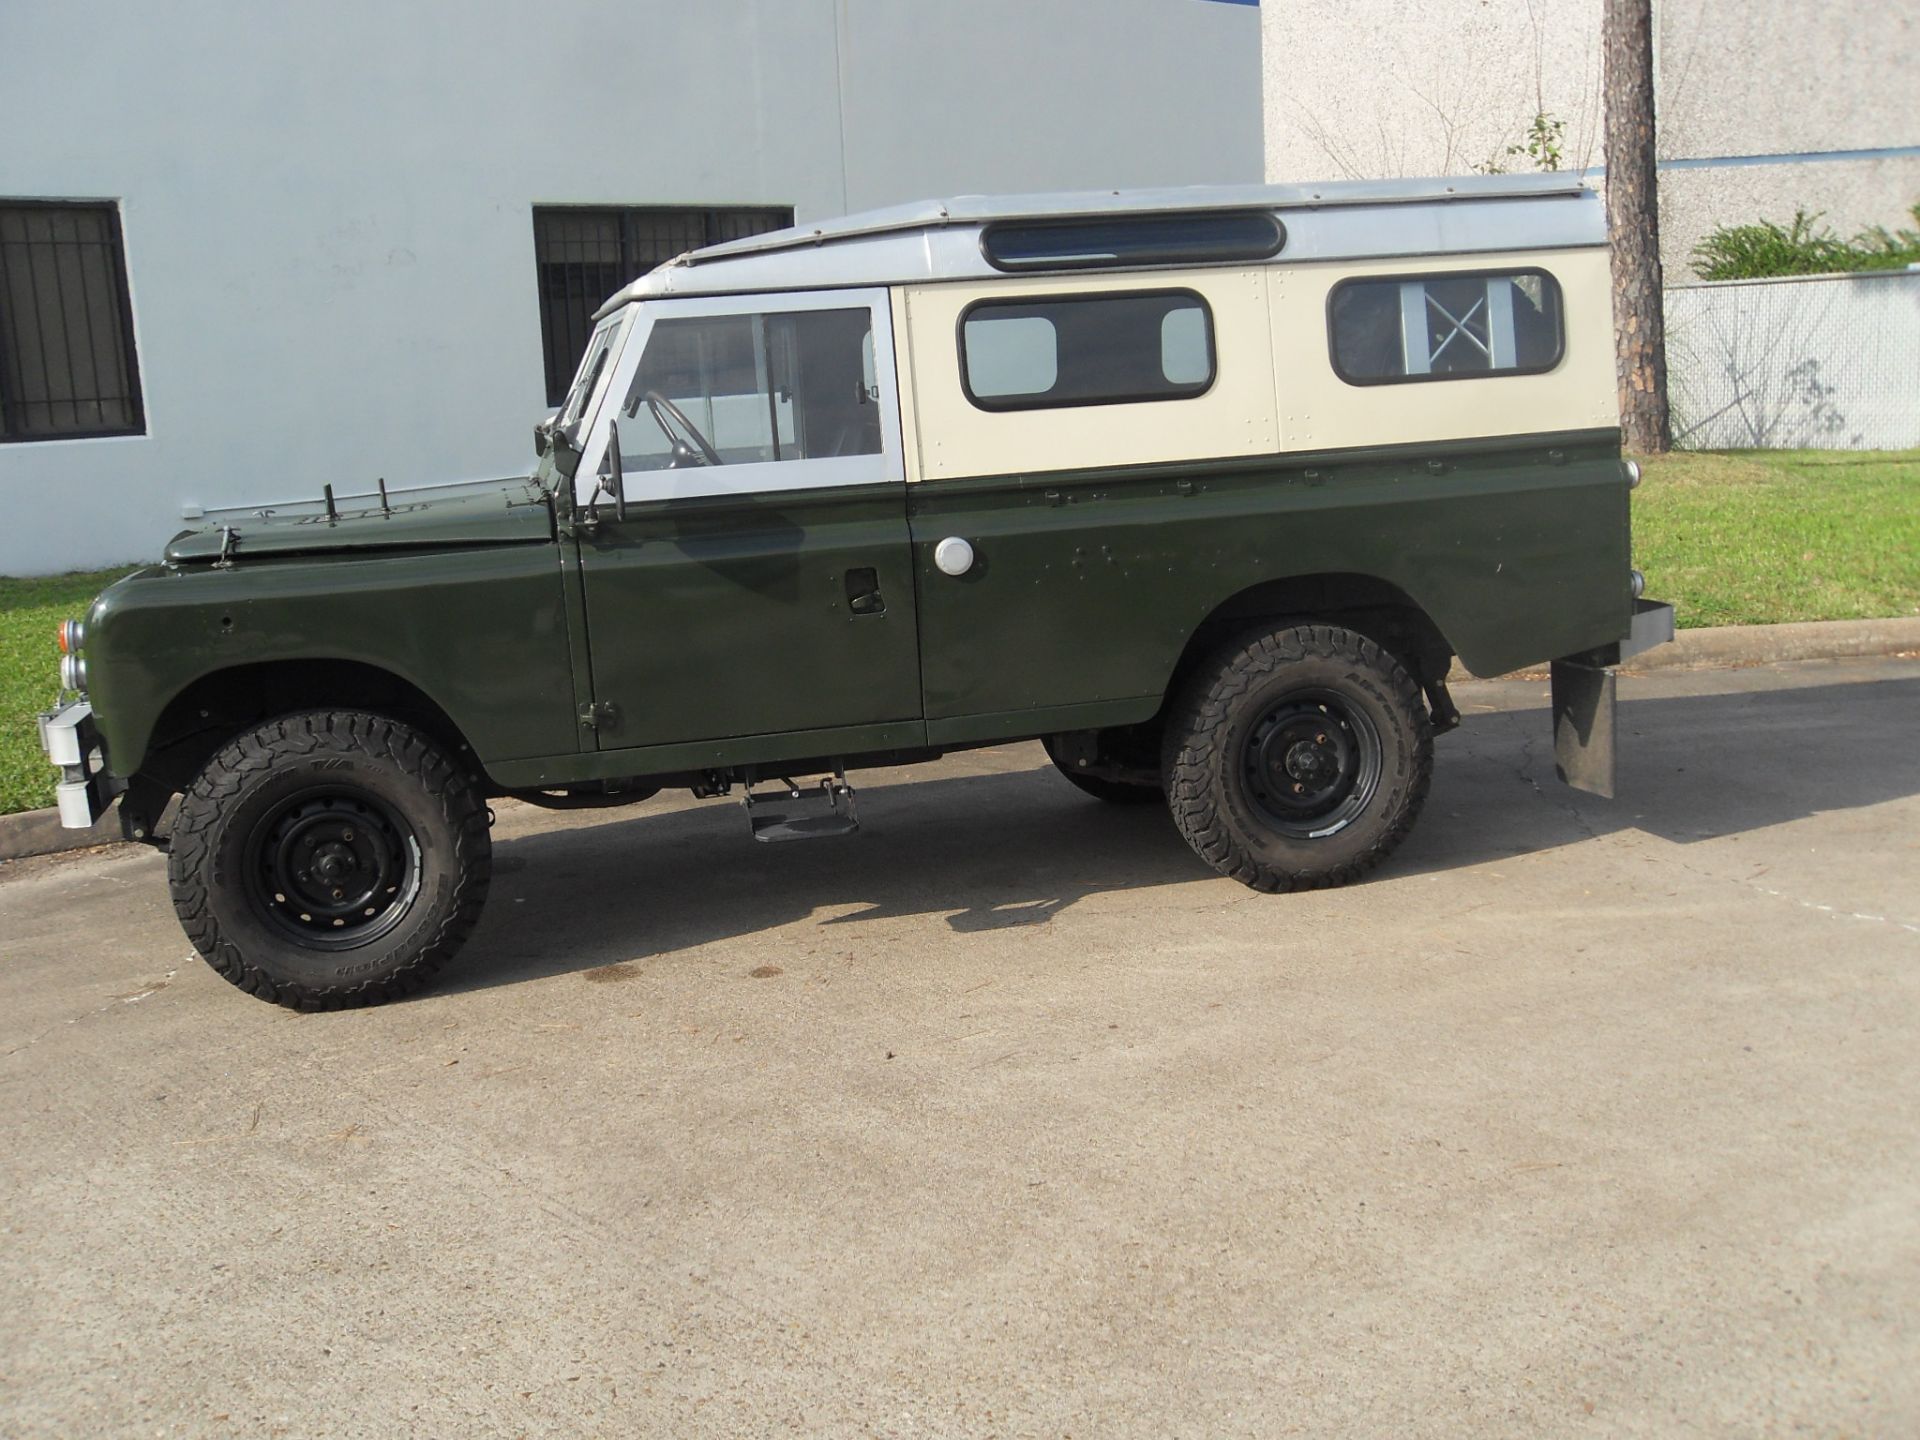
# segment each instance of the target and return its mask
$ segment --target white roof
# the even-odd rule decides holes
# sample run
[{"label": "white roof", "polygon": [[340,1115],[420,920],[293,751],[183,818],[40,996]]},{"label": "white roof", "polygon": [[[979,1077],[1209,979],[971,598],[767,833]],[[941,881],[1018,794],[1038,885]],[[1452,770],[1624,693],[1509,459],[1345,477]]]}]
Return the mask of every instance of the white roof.
[{"label": "white roof", "polygon": [[1262,211],[1278,215],[1287,231],[1286,242],[1274,262],[1604,245],[1606,224],[1598,195],[1576,174],[1532,174],[1261,185],[1208,186],[990,196],[973,195],[910,203],[767,233],[688,252],[641,277],[609,299],[600,315],[632,300],[663,296],[863,286],[997,275],[980,250],[979,233],[990,222],[1146,215],[1199,211]]}]

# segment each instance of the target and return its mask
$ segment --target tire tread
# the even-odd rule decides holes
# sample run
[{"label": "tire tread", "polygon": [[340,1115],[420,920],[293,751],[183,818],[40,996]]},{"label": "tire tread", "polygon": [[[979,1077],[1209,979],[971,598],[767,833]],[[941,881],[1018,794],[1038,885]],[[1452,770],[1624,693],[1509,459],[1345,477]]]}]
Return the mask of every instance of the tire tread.
[{"label": "tire tread", "polygon": [[[364,711],[336,710],[284,715],[234,739],[215,754],[183,796],[170,835],[168,869],[174,909],[191,944],[216,972],[238,988],[268,1002],[303,1011],[339,1009],[378,1004],[414,993],[426,986],[458,952],[480,916],[491,881],[491,849],[486,806],[471,775],[417,731],[397,721]],[[245,956],[220,925],[213,908],[212,862],[221,812],[280,763],[328,750],[383,758],[414,780],[437,807],[453,839],[454,886],[450,903],[403,964],[349,985],[311,986],[276,978]]]},{"label": "tire tread", "polygon": [[[1432,729],[1417,685],[1397,659],[1373,640],[1344,628],[1319,623],[1248,633],[1222,646],[1188,683],[1167,726],[1163,762],[1168,804],[1177,828],[1200,857],[1220,873],[1267,894],[1351,884],[1378,866],[1406,837],[1426,800],[1432,776]],[[1260,857],[1224,814],[1219,786],[1224,767],[1221,751],[1237,705],[1257,685],[1282,668],[1310,659],[1339,659],[1370,672],[1386,684],[1396,708],[1413,723],[1415,742],[1409,783],[1391,794],[1393,809],[1370,844],[1356,856],[1335,865],[1278,867]]]}]

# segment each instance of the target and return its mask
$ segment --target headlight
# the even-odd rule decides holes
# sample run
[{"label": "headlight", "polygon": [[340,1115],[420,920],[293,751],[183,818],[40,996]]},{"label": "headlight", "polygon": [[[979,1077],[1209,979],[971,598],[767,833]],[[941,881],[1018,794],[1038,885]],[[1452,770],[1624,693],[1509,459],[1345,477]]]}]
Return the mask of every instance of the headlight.
[{"label": "headlight", "polygon": [[1627,474],[1630,489],[1637,488],[1641,480],[1642,473],[1640,465],[1635,461],[1629,459],[1622,462]]},{"label": "headlight", "polygon": [[[1646,584],[1644,574],[1636,569],[1630,571],[1631,595],[1638,600],[1644,595]],[[81,667],[84,674],[84,661]]]},{"label": "headlight", "polygon": [[85,660],[71,654],[62,657],[60,665],[60,678],[63,688],[73,691],[85,692],[87,684],[87,668]]},{"label": "headlight", "polygon": [[84,623],[76,620],[61,621],[58,627],[58,646],[63,655],[73,655],[79,652],[84,642]]}]

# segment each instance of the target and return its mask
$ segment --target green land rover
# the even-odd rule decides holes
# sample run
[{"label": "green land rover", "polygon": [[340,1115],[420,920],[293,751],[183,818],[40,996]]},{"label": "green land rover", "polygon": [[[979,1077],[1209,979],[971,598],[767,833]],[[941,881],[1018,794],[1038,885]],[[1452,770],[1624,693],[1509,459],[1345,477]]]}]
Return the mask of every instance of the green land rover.
[{"label": "green land rover", "polygon": [[173,900],[188,936],[217,971],[255,996],[304,1009],[374,1003],[419,989],[457,952],[479,914],[490,879],[490,798],[566,808],[640,802],[666,785],[742,796],[758,839],[804,838],[855,828],[847,770],[1038,738],[1067,781],[1103,802],[1163,802],[1203,862],[1265,892],[1348,882],[1383,860],[1412,826],[1429,787],[1433,736],[1459,723],[1445,683],[1453,658],[1482,676],[1552,661],[1556,755],[1569,782],[1611,793],[1614,663],[1673,632],[1631,568],[1628,497],[1638,471],[1621,459],[1602,202],[1581,184],[1552,176],[953,200],[882,211],[695,251],[647,274],[602,307],[565,404],[535,427],[536,468],[526,477],[231,513],[169,541],[162,562],[115,583],[62,632],[64,702],[41,721],[67,825],[92,825],[116,795],[126,836],[167,848]]}]

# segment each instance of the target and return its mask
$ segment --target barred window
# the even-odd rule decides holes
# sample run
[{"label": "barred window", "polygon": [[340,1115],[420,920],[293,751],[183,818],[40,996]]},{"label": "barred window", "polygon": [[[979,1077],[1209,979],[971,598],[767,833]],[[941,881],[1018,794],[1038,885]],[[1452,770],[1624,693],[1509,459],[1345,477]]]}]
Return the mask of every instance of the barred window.
[{"label": "barred window", "polygon": [[0,441],[23,441],[145,433],[118,211],[114,203],[0,200]]},{"label": "barred window", "polygon": [[1492,374],[1533,374],[1557,366],[1564,350],[1561,290],[1552,276],[1540,270],[1440,274],[1343,281],[1334,288],[1328,306],[1329,341],[1335,371],[1351,385],[1467,378]]},{"label": "barred window", "polygon": [[1212,386],[1215,368],[1210,312],[1199,294],[1186,290],[1120,292],[1043,299],[976,302],[962,314],[960,337],[963,381],[969,400],[981,410],[1007,410],[1181,399],[1200,395]]},{"label": "barred window", "polygon": [[549,405],[561,404],[592,331],[592,314],[614,293],[654,267],[686,251],[791,226],[794,212],[790,207],[720,208],[668,207],[585,208],[535,207],[533,212],[546,387]]}]

